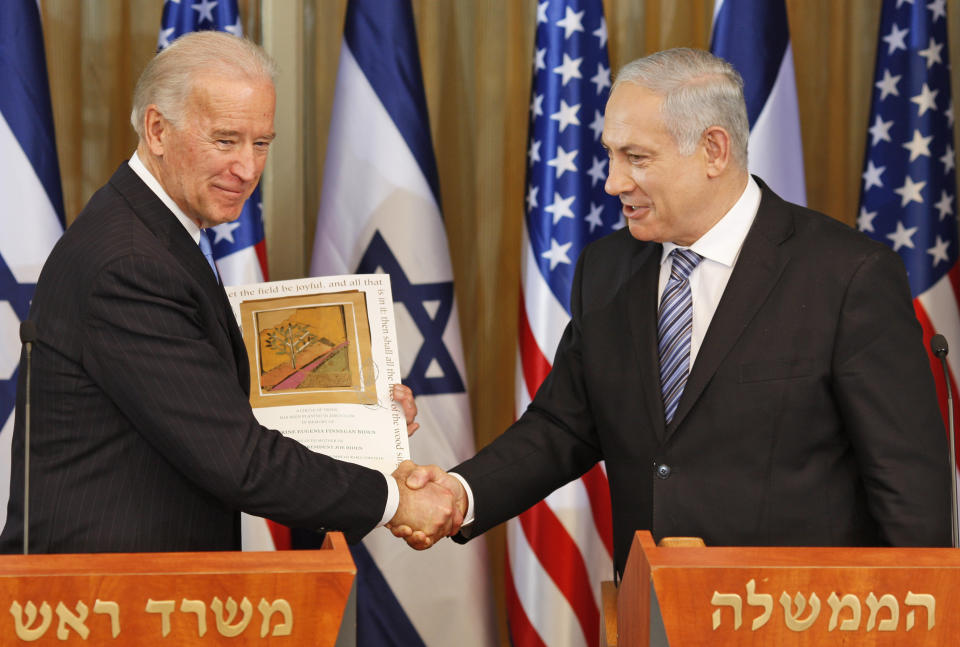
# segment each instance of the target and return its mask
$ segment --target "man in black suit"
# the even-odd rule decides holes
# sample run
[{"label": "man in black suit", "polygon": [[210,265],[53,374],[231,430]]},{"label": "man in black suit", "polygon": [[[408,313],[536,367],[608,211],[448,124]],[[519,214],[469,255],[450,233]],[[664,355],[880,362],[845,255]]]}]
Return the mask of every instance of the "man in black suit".
[{"label": "man in black suit", "polygon": [[[393,476],[323,456],[257,423],[248,402],[248,359],[219,278],[197,245],[206,228],[236,219],[260,177],[273,135],[275,65],[257,45],[226,34],[200,31],[183,37],[152,60],[137,83],[131,120],[140,138],[137,151],[92,198],[58,243],[42,270],[30,314],[38,333],[33,362],[29,532],[31,552],[119,552],[240,549],[240,510],[300,528],[341,530],[354,542],[381,523],[406,521],[437,537],[451,531],[452,494],[440,486],[421,497]],[[14,436],[11,493],[0,550],[20,551],[23,532],[24,373],[21,369]],[[407,397],[408,423],[412,423],[413,403]]]},{"label": "man in black suit", "polygon": [[[946,436],[901,260],[889,249],[823,215],[784,201],[747,172],[748,126],[740,76],[727,63],[699,50],[670,50],[628,64],[618,76],[607,106],[602,140],[611,160],[605,191],[620,198],[627,228],[587,246],[579,260],[571,298],[572,318],[560,342],[553,367],[527,411],[510,429],[448,476],[435,469],[417,469],[407,485],[438,481],[455,490],[459,480],[469,487],[457,493],[468,524],[455,539],[462,542],[519,513],[604,459],[612,498],[615,568],[622,572],[634,530],[650,529],[655,536],[702,536],[708,545],[947,545],[949,541],[949,475]],[[418,535],[398,526],[393,531],[417,545]]]}]

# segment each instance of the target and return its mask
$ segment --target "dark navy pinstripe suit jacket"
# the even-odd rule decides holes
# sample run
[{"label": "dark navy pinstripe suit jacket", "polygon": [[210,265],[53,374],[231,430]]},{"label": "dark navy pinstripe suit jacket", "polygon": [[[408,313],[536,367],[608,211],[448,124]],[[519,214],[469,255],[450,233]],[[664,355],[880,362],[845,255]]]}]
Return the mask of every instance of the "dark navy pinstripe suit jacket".
[{"label": "dark navy pinstripe suit jacket", "polygon": [[[257,423],[248,404],[249,379],[245,349],[223,293],[199,249],[176,218],[124,162],[55,246],[41,274],[30,313],[40,335],[33,354],[30,531],[31,552],[100,552],[239,549],[239,511],[246,511],[297,527],[338,529],[356,541],[377,524],[384,510],[387,489],[380,473],[317,454]],[[23,375],[21,369],[13,444],[13,463],[8,519],[0,539],[0,551],[15,552],[21,549],[23,521]]]}]

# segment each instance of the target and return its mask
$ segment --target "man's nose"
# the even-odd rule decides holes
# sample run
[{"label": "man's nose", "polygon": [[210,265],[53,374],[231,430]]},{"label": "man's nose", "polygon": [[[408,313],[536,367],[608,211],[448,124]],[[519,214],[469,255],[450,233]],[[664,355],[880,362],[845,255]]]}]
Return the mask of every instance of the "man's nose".
[{"label": "man's nose", "polygon": [[239,147],[237,155],[231,166],[231,172],[244,182],[254,181],[257,177],[258,171],[262,166],[258,159],[257,153],[252,144]]},{"label": "man's nose", "polygon": [[605,192],[614,196],[629,192],[633,186],[628,175],[622,169],[622,165],[615,160],[612,156],[609,161],[608,175],[604,185]]}]

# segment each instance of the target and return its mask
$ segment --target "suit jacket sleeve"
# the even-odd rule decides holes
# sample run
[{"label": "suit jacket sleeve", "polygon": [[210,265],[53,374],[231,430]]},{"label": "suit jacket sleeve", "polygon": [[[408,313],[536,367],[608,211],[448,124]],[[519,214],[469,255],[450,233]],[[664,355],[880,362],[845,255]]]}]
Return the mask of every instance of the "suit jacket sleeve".
[{"label": "suit jacket sleeve", "polygon": [[378,524],[386,502],[386,483],[379,472],[329,458],[258,424],[240,383],[226,328],[194,277],[186,277],[181,266],[151,254],[132,253],[112,260],[98,271],[82,314],[83,366],[94,381],[107,393],[148,444],[191,481],[228,506],[294,526],[343,530],[354,541]]},{"label": "suit jacket sleeve", "polygon": [[943,545],[949,541],[949,488],[948,451],[944,424],[939,410],[929,362],[919,342],[921,336],[900,257],[884,247],[865,258],[851,278],[839,317],[833,362],[834,392],[840,413],[857,457],[872,516],[878,523],[883,540],[890,545]]}]

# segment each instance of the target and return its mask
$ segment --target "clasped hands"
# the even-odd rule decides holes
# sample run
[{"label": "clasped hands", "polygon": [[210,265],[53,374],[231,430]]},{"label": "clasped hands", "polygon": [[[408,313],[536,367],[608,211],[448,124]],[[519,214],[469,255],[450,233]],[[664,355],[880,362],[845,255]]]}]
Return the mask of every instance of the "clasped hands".
[{"label": "clasped hands", "polygon": [[435,465],[419,466],[407,459],[392,473],[400,489],[400,502],[396,513],[387,526],[394,536],[404,539],[412,547],[418,550],[426,549],[444,537],[456,534],[459,530],[467,510],[467,495],[460,481]]}]

